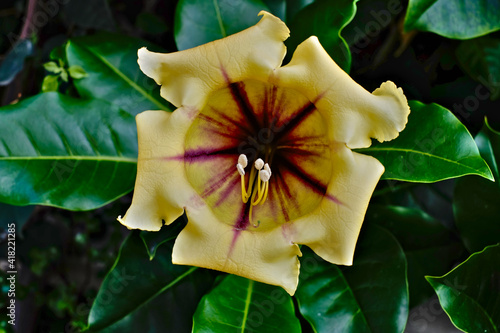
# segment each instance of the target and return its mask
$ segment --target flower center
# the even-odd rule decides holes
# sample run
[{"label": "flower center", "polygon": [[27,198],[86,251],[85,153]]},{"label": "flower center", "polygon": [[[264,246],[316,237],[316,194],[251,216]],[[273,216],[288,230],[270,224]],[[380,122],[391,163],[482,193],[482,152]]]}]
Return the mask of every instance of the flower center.
[{"label": "flower center", "polygon": [[[238,157],[238,162],[236,165],[237,170],[241,177],[241,184],[242,200],[245,205],[250,198],[249,220],[254,227],[258,227],[260,223],[254,224],[252,220],[252,213],[253,207],[264,203],[267,199],[269,187],[269,181],[272,173],[268,163],[266,163],[260,158],[256,160],[250,174],[248,184],[248,189],[245,185],[245,173],[244,168],[249,164],[246,155],[242,154]],[[258,184],[254,186],[256,182]]]},{"label": "flower center", "polygon": [[184,164],[188,180],[210,207],[218,219],[239,229],[265,231],[309,213],[317,206],[325,195],[332,173],[331,153],[325,121],[312,102],[295,90],[282,88],[256,80],[246,80],[231,84],[210,94],[206,105],[193,122],[186,136]]}]

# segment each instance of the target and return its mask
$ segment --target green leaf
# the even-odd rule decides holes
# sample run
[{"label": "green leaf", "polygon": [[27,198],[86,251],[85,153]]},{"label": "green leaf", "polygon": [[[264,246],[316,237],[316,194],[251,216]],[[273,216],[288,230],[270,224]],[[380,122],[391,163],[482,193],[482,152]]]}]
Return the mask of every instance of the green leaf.
[{"label": "green leaf", "polygon": [[64,69],[60,74],[61,79],[65,82],[68,82],[69,78],[68,77],[68,72]]},{"label": "green leaf", "polygon": [[356,4],[357,0],[339,0],[334,2],[326,0],[318,0],[304,8],[300,11],[290,23],[291,36],[286,43],[290,51],[295,49],[299,44],[312,35],[316,35],[322,45],[336,63],[348,73],[351,66],[351,55],[346,41],[342,38],[341,33],[343,29],[353,18],[356,12]]},{"label": "green leaf", "polygon": [[147,77],[141,72],[137,63],[137,53],[138,49],[145,46],[156,52],[158,48],[143,40],[109,33],[100,33],[100,34],[72,39],[67,43],[66,54],[70,68],[76,65],[82,67],[88,76],[74,82],[76,88],[81,97],[103,99],[134,115],[146,110],[172,110],[167,102],[159,96],[159,89],[154,81]]},{"label": "green leaf", "polygon": [[176,222],[168,227],[163,227],[160,231],[156,232],[141,231],[140,237],[141,237],[143,241],[149,256],[150,260],[153,260],[156,254],[157,250],[161,245],[166,243],[176,238],[180,231],[185,227],[187,222],[187,218],[185,214],[178,218]]},{"label": "green leaf", "polygon": [[81,100],[54,93],[44,93],[0,109],[0,202],[16,205],[42,204],[74,210],[90,210],[103,205],[129,192],[134,186],[136,167],[137,147],[136,128],[133,116],[103,101],[97,100]]},{"label": "green leaf", "polygon": [[487,160],[495,176],[496,183],[474,177],[466,177],[457,181],[454,193],[453,207],[456,224],[465,245],[470,252],[474,252],[482,250],[485,246],[497,243],[500,239],[500,225],[499,221],[500,211],[500,181],[498,163],[500,160],[500,133],[495,132],[485,125],[481,131],[476,137],[476,141],[483,157]]},{"label": "green leaf", "polygon": [[183,50],[204,44],[227,36],[243,30],[257,23],[260,19],[257,14],[262,10],[270,11],[261,0],[180,0],[177,6],[175,17],[174,37],[179,50]]},{"label": "green leaf", "polygon": [[43,80],[41,89],[43,93],[44,92],[54,92],[58,90],[59,84],[58,80],[59,76],[60,75],[47,75]]},{"label": "green leaf", "polygon": [[353,267],[342,267],[331,264],[324,261],[302,248],[304,255],[301,261],[301,270],[300,281],[296,296],[298,300],[301,313],[311,324],[315,332],[340,332],[344,333],[373,332],[380,332],[387,333],[403,331],[408,317],[408,289],[406,277],[406,260],[402,249],[394,237],[384,229],[375,225],[368,225],[364,227],[356,249]]},{"label": "green leaf", "polygon": [[0,86],[4,86],[9,84],[23,68],[25,59],[33,53],[33,45],[31,41],[27,39],[23,39],[16,43],[12,49],[7,53],[5,57],[2,61],[0,65]]},{"label": "green leaf", "polygon": [[438,296],[442,307],[448,315],[455,326],[465,332],[475,333],[476,332],[499,332],[500,328],[500,245],[494,245],[486,248],[482,251],[473,254],[464,262],[447,274],[441,277],[426,277],[428,281],[434,289]]},{"label": "green leaf", "polygon": [[267,6],[272,14],[278,17],[285,22],[290,22],[301,9],[314,2],[316,0],[264,0],[265,5]]},{"label": "green leaf", "polygon": [[77,65],[74,65],[68,68],[68,72],[71,78],[76,79],[80,79],[88,76],[88,75],[82,67]]},{"label": "green leaf", "polygon": [[410,296],[410,308],[417,305],[426,300],[434,293],[425,279],[425,275],[440,275],[446,273],[465,251],[458,238],[440,222],[420,210],[397,206],[388,206],[370,205],[365,220],[383,227],[394,235],[403,248],[408,264],[408,277]]},{"label": "green leaf", "polygon": [[416,101],[409,101],[411,110],[406,127],[395,140],[383,143],[374,142],[370,148],[356,150],[369,155],[378,159],[385,167],[385,172],[381,179],[389,179],[428,183],[472,174],[481,176],[487,179],[493,180],[493,176],[485,161],[481,158],[477,147],[472,137],[464,125],[448,110],[436,104],[426,104]]},{"label": "green leaf", "polygon": [[[491,98],[493,100],[500,98],[500,39],[497,39],[487,36],[485,37],[479,38],[461,42],[456,51],[456,56],[460,65],[470,77],[480,82],[490,90]],[[486,95],[483,99],[487,99]]]},{"label": "green leaf", "polygon": [[261,283],[234,275],[229,275],[215,288],[202,299],[193,318],[193,333],[205,332],[209,333],[214,332],[220,333],[229,332],[301,332],[300,322],[295,315],[292,299],[282,288]]},{"label": "green leaf", "polygon": [[51,61],[44,64],[43,65],[44,69],[49,72],[57,74],[63,71],[63,67],[62,69],[56,62]]},{"label": "green leaf", "polygon": [[481,36],[500,29],[500,2],[488,0],[482,1],[458,0],[451,1],[447,0],[410,0],[405,19],[405,30],[410,30],[414,29],[424,31],[433,32],[442,36],[455,39],[467,39]]},{"label": "green leaf", "polygon": [[190,331],[192,324],[192,318],[197,304],[205,292],[213,284],[213,279],[207,270],[186,266],[172,264],[171,258],[173,242],[169,242],[159,248],[153,260],[149,260],[146,249],[138,231],[134,231],[123,243],[115,263],[103,282],[89,314],[89,331],[94,332],[137,332],[146,330],[150,332],[185,332]]}]

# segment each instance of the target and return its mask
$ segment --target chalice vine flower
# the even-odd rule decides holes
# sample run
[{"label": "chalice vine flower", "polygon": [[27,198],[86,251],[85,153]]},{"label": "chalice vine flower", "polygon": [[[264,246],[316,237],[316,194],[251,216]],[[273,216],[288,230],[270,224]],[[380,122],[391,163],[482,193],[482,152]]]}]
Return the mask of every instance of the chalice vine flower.
[{"label": "chalice vine flower", "polygon": [[388,80],[371,94],[353,81],[329,56],[315,37],[311,37],[298,46],[289,64],[280,67],[286,52],[283,42],[289,35],[289,30],[281,20],[266,12],[261,12],[262,19],[254,26],[234,35],[188,50],[167,54],[153,53],[144,48],[139,50],[139,65],[143,72],[161,85],[161,95],[177,107],[174,112],[146,111],[137,116],[139,148],[137,179],[132,204],[120,222],[130,228],[156,231],[186,212],[189,221],[175,241],[172,258],[174,263],[204,267],[235,274],[266,283],[281,286],[293,296],[298,283],[300,250],[298,244],[306,245],[322,258],[336,264],[351,265],[356,242],[370,197],[384,169],[379,160],[350,150],[370,146],[372,138],[382,141],[393,140],[405,126],[410,109],[402,90]]}]

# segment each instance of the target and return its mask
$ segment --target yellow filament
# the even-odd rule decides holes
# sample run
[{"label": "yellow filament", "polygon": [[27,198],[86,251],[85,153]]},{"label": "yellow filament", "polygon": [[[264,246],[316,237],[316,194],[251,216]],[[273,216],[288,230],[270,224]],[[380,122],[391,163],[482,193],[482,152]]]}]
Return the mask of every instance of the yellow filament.
[{"label": "yellow filament", "polygon": [[265,183],[264,188],[265,186],[264,190],[264,194],[261,202],[261,206],[265,202],[267,198],[269,185],[269,181]]},{"label": "yellow filament", "polygon": [[247,203],[249,198],[251,194],[253,189],[253,185],[255,180],[256,173],[254,168],[252,168],[249,178],[248,190],[245,190],[245,180],[244,176],[241,177],[242,197],[242,199],[243,203]]},{"label": "yellow filament", "polygon": [[[257,225],[252,223],[252,217],[253,207],[262,204],[266,201],[268,195],[269,185],[269,181],[264,182],[257,176],[259,172],[258,172],[256,168],[252,168],[249,176],[248,189],[246,188],[245,183],[245,176],[241,174],[241,187],[242,199],[243,203],[247,203],[250,198],[249,220],[255,228],[261,224],[259,220]],[[255,191],[255,179],[257,177],[257,188]]]}]

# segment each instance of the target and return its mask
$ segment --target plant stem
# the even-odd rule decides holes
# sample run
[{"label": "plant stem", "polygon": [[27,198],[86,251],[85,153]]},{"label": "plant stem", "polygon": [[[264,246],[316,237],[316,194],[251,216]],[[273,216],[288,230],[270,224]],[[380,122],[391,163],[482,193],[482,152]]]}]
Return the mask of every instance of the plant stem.
[{"label": "plant stem", "polygon": [[27,11],[25,19],[20,36],[20,39],[26,39],[29,37],[31,25],[32,25],[32,20],[35,12],[37,0],[28,0],[28,4]]}]

